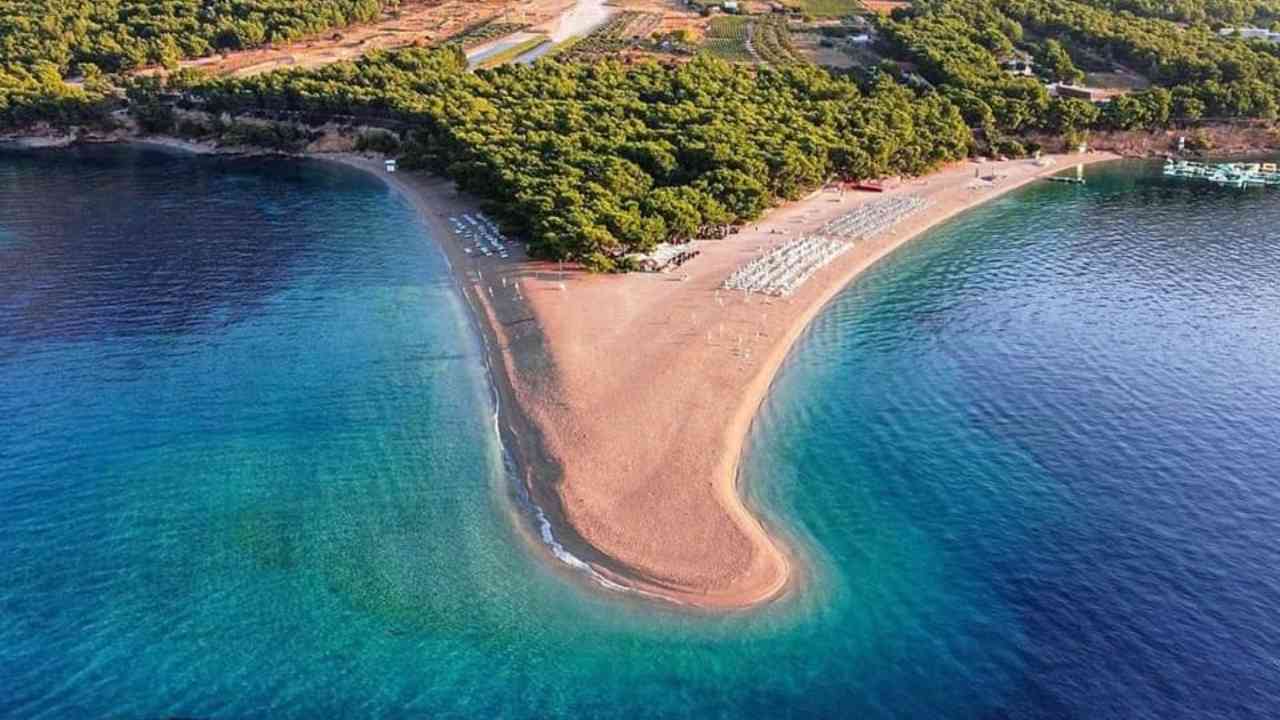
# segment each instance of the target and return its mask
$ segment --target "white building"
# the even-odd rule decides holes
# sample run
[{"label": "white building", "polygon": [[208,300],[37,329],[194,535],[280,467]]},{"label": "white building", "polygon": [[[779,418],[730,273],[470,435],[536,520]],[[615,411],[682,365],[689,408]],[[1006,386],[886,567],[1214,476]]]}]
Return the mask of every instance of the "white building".
[{"label": "white building", "polygon": [[1006,61],[1002,65],[1005,71],[1012,74],[1020,76],[1033,76],[1035,64],[1030,58],[1017,57]]},{"label": "white building", "polygon": [[1243,28],[1225,28],[1219,31],[1219,34],[1224,37],[1238,37],[1245,40],[1261,40],[1273,43],[1280,43],[1280,32],[1275,32],[1262,28],[1245,27]]}]

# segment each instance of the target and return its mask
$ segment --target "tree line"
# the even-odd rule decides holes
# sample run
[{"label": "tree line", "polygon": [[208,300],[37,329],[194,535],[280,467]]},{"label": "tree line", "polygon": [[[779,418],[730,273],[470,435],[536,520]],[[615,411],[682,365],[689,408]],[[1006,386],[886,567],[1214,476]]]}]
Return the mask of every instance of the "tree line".
[{"label": "tree line", "polygon": [[[0,0],[0,128],[21,126],[41,119],[60,124],[93,124],[101,122],[112,93],[102,77],[152,64],[172,68],[182,59],[279,42],[375,19],[386,7],[394,7],[399,0]],[[62,81],[69,77],[84,80],[71,85]]]},{"label": "tree line", "polygon": [[1127,12],[1137,16],[1167,20],[1182,23],[1201,25],[1230,26],[1250,25],[1268,27],[1280,20],[1280,1],[1274,0],[1099,0],[1093,4],[1098,8],[1118,12]]},{"label": "tree line", "polygon": [[648,251],[660,242],[692,238],[712,226],[753,220],[779,199],[798,199],[835,176],[854,179],[920,173],[969,154],[971,135],[956,107],[935,93],[918,94],[886,77],[866,87],[808,65],[752,71],[705,55],[682,65],[548,62],[468,73],[465,57],[457,51],[409,49],[307,71],[279,71],[250,78],[203,81],[182,89],[203,108],[212,112],[281,111],[391,118],[411,126],[401,149],[404,165],[430,168],[454,178],[462,188],[491,201],[506,226],[527,238],[536,256],[578,260],[597,270],[614,270],[628,253]]},{"label": "tree line", "polygon": [[1272,47],[1220,35],[1207,25],[1184,26],[1158,17],[1142,17],[1069,0],[995,0],[1003,12],[1040,36],[1058,37],[1070,47],[1122,63],[1147,76],[1157,88],[1108,105],[1107,121],[1114,127],[1162,127],[1170,121],[1195,122],[1203,117],[1274,119],[1280,106],[1280,61]]},{"label": "tree line", "polygon": [[[1247,41],[1217,33],[1225,19],[1266,20],[1275,17],[1276,0],[1228,2],[1216,0],[1184,0],[1175,14],[1168,5],[1125,0],[920,0],[878,23],[885,50],[893,57],[909,61],[926,80],[936,86],[963,110],[967,123],[994,139],[1034,129],[1066,134],[1095,128],[1114,129],[1159,128],[1174,123],[1193,123],[1205,118],[1243,118],[1274,119],[1280,109],[1280,49],[1268,43]],[[1120,63],[1147,77],[1154,87],[1113,100],[1100,108],[1082,101],[1050,97],[1042,81],[1079,82],[1084,76],[1081,66],[1107,70]],[[1001,63],[1022,52],[1038,60],[1040,77],[1026,77],[1005,72]],[[1173,22],[1170,15],[1201,18],[1201,25]]]},{"label": "tree line", "polygon": [[172,65],[181,59],[208,55],[221,50],[235,50],[276,42],[285,42],[333,28],[373,20],[395,0],[0,0],[0,59],[29,67],[49,62],[62,72],[79,74],[83,65],[91,64],[107,73],[133,69],[145,65]]},{"label": "tree line", "polygon": [[[798,198],[829,180],[917,174],[980,149],[1019,155],[1031,131],[1073,135],[1095,128],[1154,128],[1212,117],[1275,118],[1280,107],[1280,47],[1218,35],[1223,23],[1274,19],[1280,0],[922,0],[875,21],[885,54],[909,62],[913,75],[891,62],[858,75],[838,76],[808,64],[760,68],[737,67],[705,55],[685,64],[552,61],[471,72],[458,48],[381,52],[312,70],[283,70],[243,79],[209,79],[178,71],[168,81],[113,75],[147,64],[289,38],[374,17],[397,0],[0,0],[0,129],[45,121],[66,125],[107,123],[123,86],[141,127],[197,135],[207,133],[292,150],[309,142],[308,132],[218,118],[250,113],[321,119],[348,115],[394,125],[397,133],[365,140],[398,150],[407,166],[431,168],[490,201],[509,228],[527,238],[535,255],[578,260],[602,271],[626,266],[626,255],[754,218],[778,200]],[[1049,95],[1045,81],[1079,82],[1086,70],[1106,69],[1120,62],[1149,77],[1153,87],[1100,104]],[[216,119],[206,123],[176,117],[166,99],[175,93]],[[1007,73],[1003,61],[1022,55],[1036,59],[1038,77]]]}]

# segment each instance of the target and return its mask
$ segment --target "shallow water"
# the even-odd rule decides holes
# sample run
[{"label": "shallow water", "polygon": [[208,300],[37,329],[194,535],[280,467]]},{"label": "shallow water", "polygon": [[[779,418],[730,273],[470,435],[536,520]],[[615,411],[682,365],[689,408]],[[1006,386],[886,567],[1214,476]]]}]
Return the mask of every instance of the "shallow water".
[{"label": "shallow water", "polygon": [[766,610],[718,618],[680,613],[591,592],[533,556],[515,531],[481,353],[441,256],[406,203],[369,176],[319,163],[196,158],[125,147],[0,156],[0,558],[0,716],[441,717],[1268,717],[1280,706],[1280,342],[1280,243],[1267,232],[1280,220],[1277,196],[1164,182],[1146,164],[1091,169],[1088,187],[1036,186],[1006,197],[914,242],[853,285],[822,314],[791,356],[754,428],[745,467],[753,501],[811,560],[804,592]]}]

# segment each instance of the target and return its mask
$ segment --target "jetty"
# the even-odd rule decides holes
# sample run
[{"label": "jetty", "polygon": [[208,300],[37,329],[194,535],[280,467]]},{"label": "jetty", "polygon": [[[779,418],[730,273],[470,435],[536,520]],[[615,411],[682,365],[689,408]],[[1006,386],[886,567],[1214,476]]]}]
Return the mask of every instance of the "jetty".
[{"label": "jetty", "polygon": [[1223,163],[1204,163],[1194,161],[1167,159],[1163,169],[1163,176],[1203,180],[1217,184],[1234,187],[1255,187],[1280,186],[1280,167],[1275,163],[1241,162]]},{"label": "jetty", "polygon": [[1084,185],[1086,182],[1083,173],[1083,165],[1076,165],[1074,175],[1058,175],[1046,176],[1046,181],[1067,184]]}]

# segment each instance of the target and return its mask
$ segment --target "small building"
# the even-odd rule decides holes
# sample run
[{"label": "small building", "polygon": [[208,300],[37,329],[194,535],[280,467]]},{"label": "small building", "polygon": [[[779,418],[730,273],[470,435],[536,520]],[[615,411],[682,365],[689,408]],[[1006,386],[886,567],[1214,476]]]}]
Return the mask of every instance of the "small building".
[{"label": "small building", "polygon": [[738,0],[724,0],[723,5],[723,10],[728,13],[733,13],[735,14],[739,12],[739,4]]},{"label": "small building", "polygon": [[1227,37],[1238,37],[1244,40],[1260,40],[1273,43],[1280,43],[1280,32],[1274,32],[1265,28],[1245,27],[1240,28],[1225,28],[1219,31],[1220,36]]},{"label": "small building", "polygon": [[1023,76],[1030,76],[1034,75],[1035,63],[1029,58],[1018,57],[1006,61],[1002,64],[1002,68],[1007,72],[1014,75]]},{"label": "small building", "polygon": [[393,173],[397,171],[397,161],[394,159],[387,159],[384,164],[386,172]]},{"label": "small building", "polygon": [[1097,102],[1102,100],[1106,97],[1103,92],[1097,89],[1060,83],[1056,83],[1049,86],[1049,90],[1050,94],[1058,97],[1079,99],[1091,102]]},{"label": "small building", "polygon": [[922,76],[914,72],[910,72],[905,74],[903,78],[907,84],[915,87],[928,89],[933,87],[932,83],[931,83]]}]

